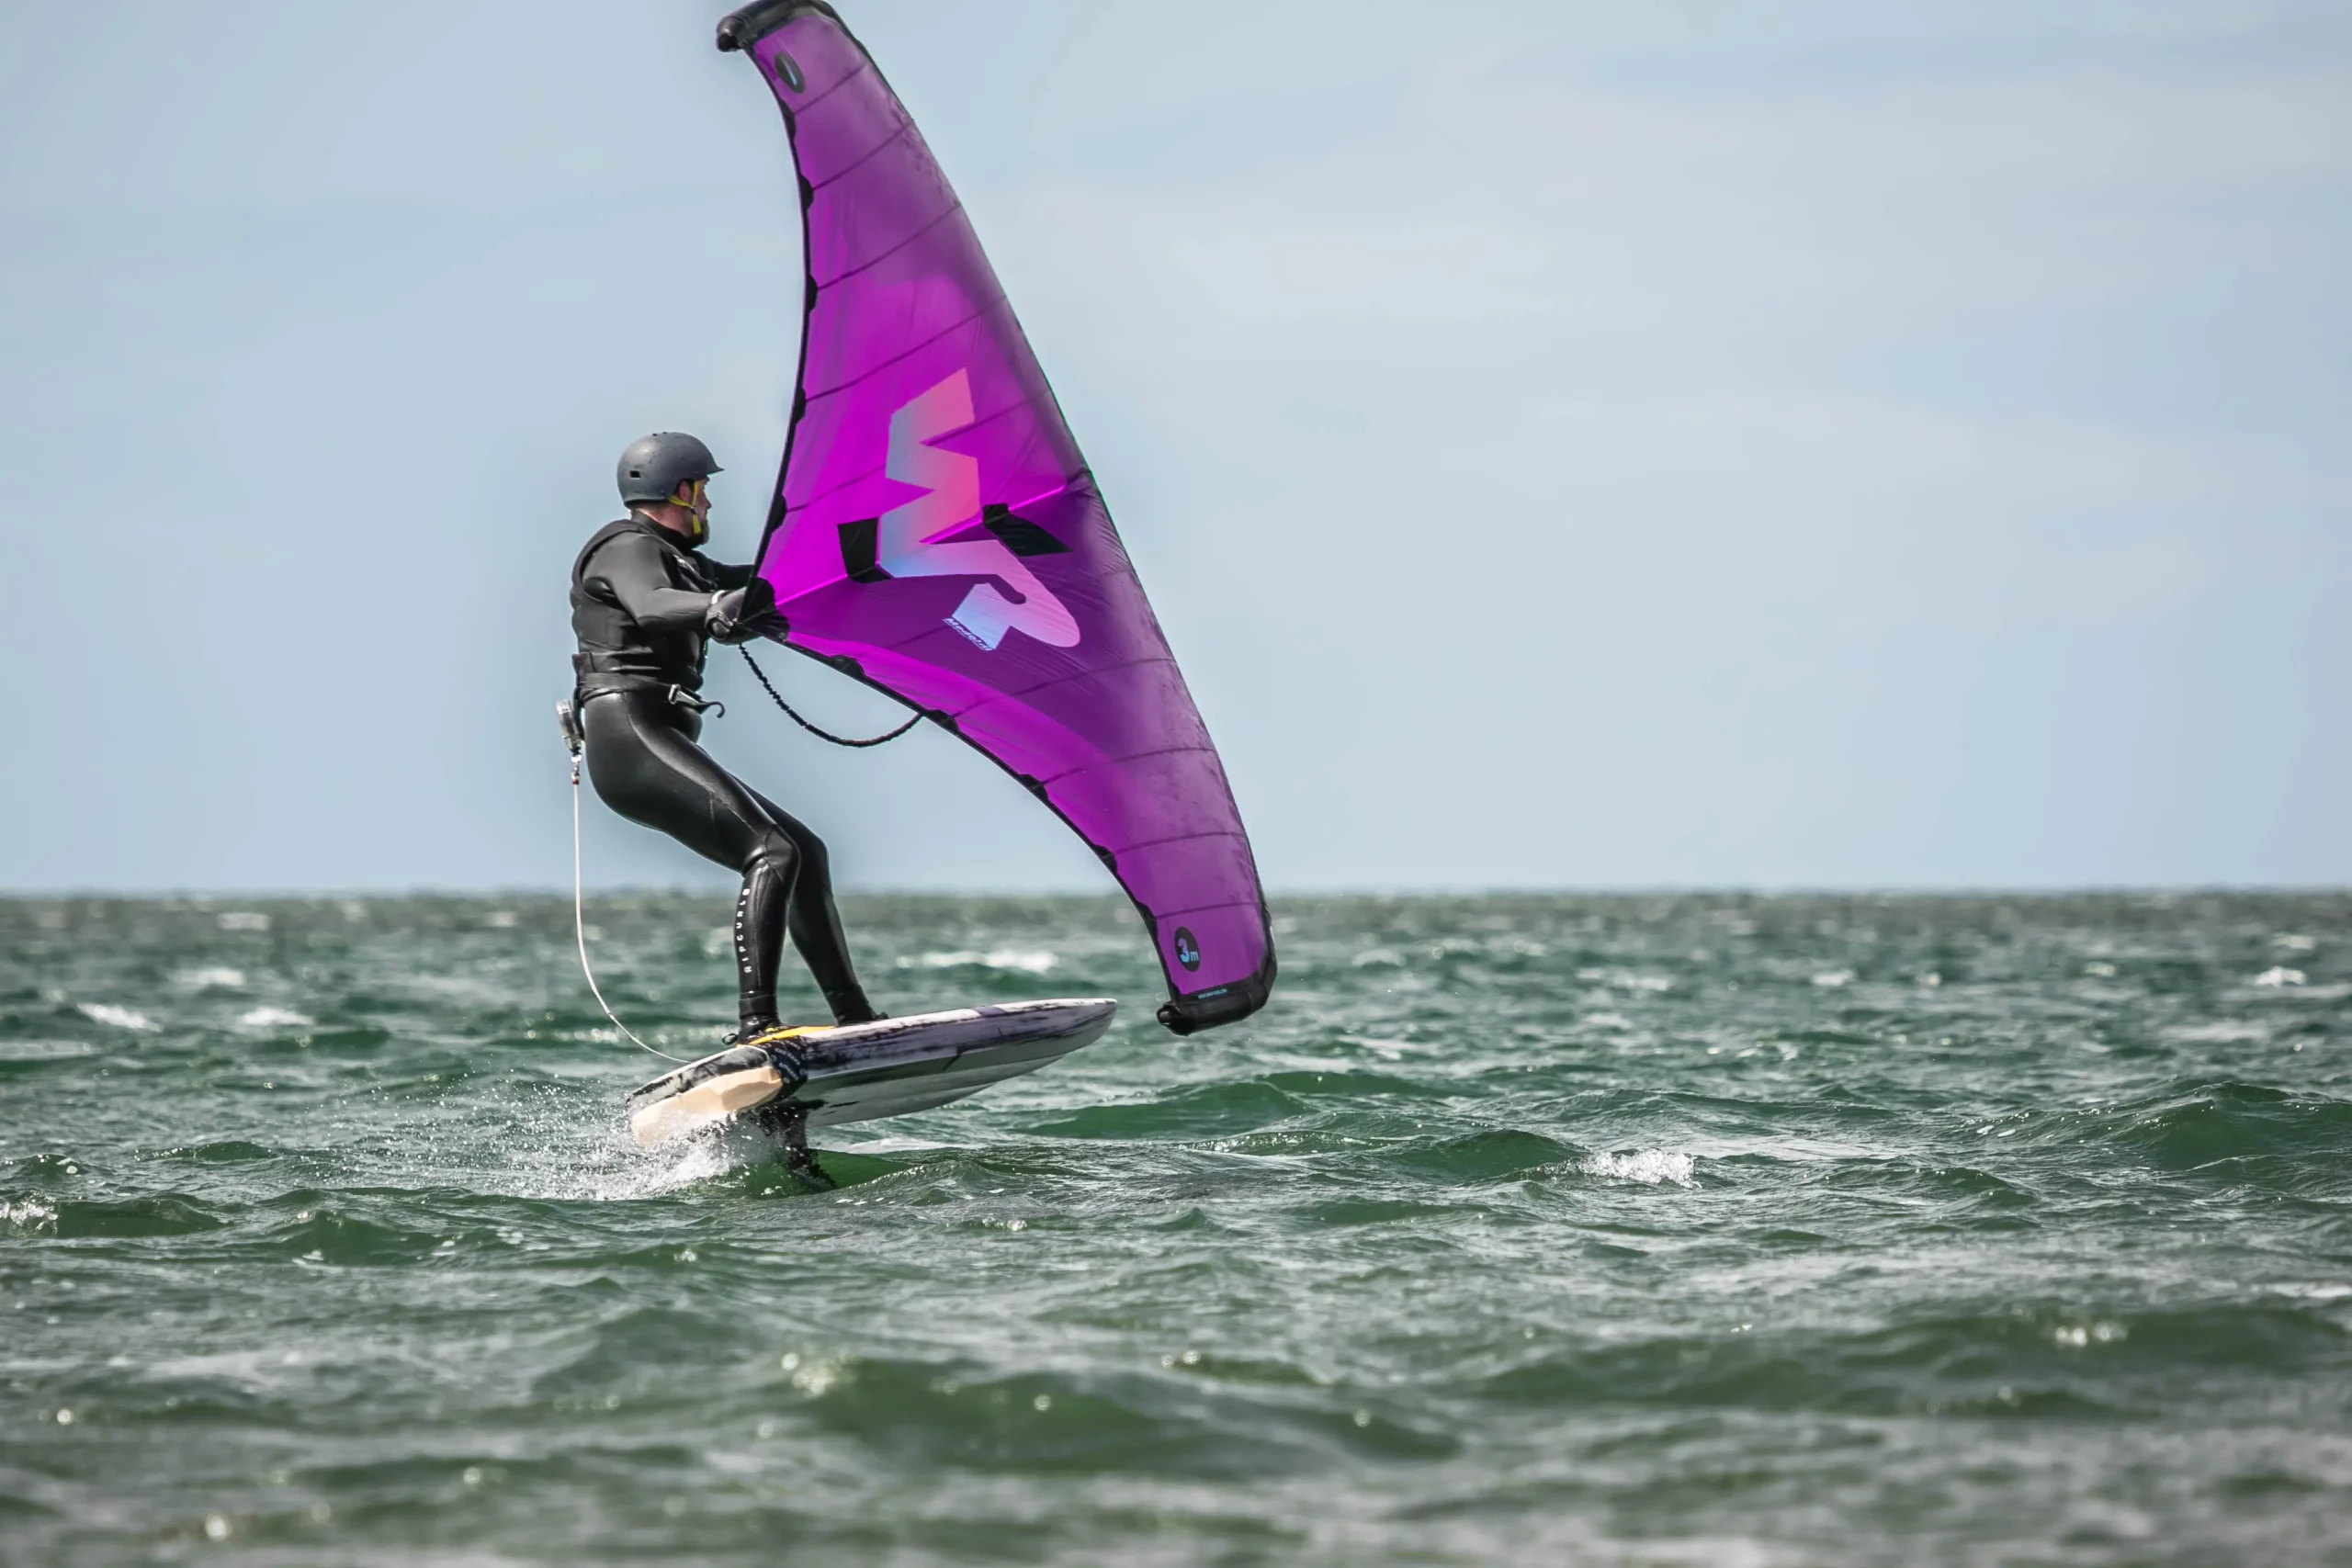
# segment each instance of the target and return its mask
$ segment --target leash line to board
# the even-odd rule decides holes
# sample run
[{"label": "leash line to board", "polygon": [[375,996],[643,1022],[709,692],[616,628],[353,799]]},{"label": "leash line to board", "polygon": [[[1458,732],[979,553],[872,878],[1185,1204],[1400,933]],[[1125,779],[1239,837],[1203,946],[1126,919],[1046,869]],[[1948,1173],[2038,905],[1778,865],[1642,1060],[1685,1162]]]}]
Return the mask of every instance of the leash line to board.
[{"label": "leash line to board", "polygon": [[584,748],[577,716],[570,702],[559,703],[559,717],[571,760],[571,781],[574,874],[575,938],[580,961],[588,987],[605,1015],[625,1038],[645,1052],[673,1064],[685,1065],[688,1059],[673,1056],[645,1043],[619,1019],[604,998],[590,962],[585,938],[582,836],[581,783]]}]

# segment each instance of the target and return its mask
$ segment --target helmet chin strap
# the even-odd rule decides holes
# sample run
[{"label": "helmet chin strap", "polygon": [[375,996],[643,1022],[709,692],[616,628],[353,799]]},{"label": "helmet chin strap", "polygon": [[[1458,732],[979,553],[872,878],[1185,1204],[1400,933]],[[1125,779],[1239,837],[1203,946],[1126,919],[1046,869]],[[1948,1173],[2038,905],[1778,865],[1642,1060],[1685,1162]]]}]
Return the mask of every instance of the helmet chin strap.
[{"label": "helmet chin strap", "polygon": [[[695,479],[683,486],[662,504],[678,507],[685,513],[686,525],[684,534],[690,545],[698,547],[707,541],[710,536],[707,515],[695,505],[703,500],[707,479]],[[639,502],[632,506],[633,512],[644,512],[650,503]]]}]

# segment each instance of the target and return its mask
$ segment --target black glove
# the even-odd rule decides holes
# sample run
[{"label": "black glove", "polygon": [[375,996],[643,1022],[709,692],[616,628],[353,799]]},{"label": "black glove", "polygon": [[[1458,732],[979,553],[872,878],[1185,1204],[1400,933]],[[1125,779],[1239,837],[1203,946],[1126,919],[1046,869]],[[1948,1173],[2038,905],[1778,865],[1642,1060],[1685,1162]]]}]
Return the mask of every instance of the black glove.
[{"label": "black glove", "polygon": [[765,636],[782,637],[789,627],[775,607],[773,588],[764,578],[754,577],[745,587],[724,592],[715,596],[706,617],[707,634],[714,640],[730,647]]}]

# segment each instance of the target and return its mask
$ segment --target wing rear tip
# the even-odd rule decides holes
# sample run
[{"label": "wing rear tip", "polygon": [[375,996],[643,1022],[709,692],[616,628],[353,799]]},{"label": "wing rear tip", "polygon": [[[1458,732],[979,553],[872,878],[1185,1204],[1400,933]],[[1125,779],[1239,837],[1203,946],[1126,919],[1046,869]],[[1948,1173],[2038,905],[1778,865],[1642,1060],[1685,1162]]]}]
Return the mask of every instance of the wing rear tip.
[{"label": "wing rear tip", "polygon": [[839,19],[831,6],[821,0],[759,0],[728,15],[718,24],[716,44],[720,52],[747,51],[761,39],[782,28],[804,11],[813,11]]},{"label": "wing rear tip", "polygon": [[1161,1025],[1181,1037],[1238,1021],[1257,1012],[1268,1003],[1273,987],[1275,966],[1272,952],[1259,974],[1207,995],[1173,998],[1159,1008],[1156,1016]]}]

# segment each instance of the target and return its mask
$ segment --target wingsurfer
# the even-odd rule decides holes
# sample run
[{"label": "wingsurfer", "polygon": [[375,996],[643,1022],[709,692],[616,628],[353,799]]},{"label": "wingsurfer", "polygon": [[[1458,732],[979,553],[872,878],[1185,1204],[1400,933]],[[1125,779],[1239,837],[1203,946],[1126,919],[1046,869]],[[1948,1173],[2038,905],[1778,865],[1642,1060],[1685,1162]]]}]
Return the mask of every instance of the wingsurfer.
[{"label": "wingsurfer", "polygon": [[855,976],[833,897],[826,847],[808,827],[721,768],[697,743],[707,703],[699,697],[708,642],[734,644],[782,628],[770,589],[751,567],[717,563],[700,553],[709,536],[707,480],[721,470],[705,443],[690,435],[663,432],[631,444],[620,459],[617,483],[629,515],[597,531],[579,554],[571,572],[571,604],[578,646],[574,702],[584,738],[587,771],[599,797],[619,816],[665,833],[743,877],[732,930],[740,991],[740,1042],[748,1045],[780,1031],[775,986],[787,931],[840,1025],[879,1018]]}]

